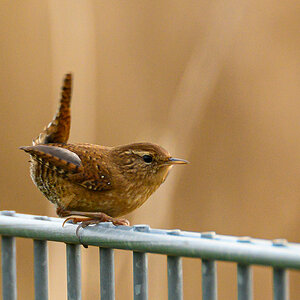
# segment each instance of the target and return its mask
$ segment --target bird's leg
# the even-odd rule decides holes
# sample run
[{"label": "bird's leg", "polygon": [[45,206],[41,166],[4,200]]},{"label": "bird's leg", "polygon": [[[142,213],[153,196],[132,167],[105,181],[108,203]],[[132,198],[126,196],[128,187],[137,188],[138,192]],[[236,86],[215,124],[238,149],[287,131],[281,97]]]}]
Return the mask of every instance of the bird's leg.
[{"label": "bird's leg", "polygon": [[[120,218],[121,219],[111,217],[108,215],[104,213],[100,212],[88,212],[74,211],[70,211],[59,208],[57,208],[57,214],[61,217],[67,217],[64,222],[63,225],[69,220],[73,220],[73,223],[77,223],[82,222],[88,224],[85,227],[91,224],[97,224],[103,222],[111,222],[115,225],[120,225],[129,226],[130,224],[128,220]],[[81,217],[69,217],[72,216],[79,216]]]}]

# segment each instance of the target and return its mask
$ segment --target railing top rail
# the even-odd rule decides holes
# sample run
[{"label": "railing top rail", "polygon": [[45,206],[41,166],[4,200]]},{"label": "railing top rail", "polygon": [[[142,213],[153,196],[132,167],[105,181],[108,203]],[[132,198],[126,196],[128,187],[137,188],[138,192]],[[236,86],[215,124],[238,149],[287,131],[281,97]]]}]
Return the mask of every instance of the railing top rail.
[{"label": "railing top rail", "polygon": [[[80,238],[84,244],[89,245],[129,250],[171,255],[228,261],[236,262],[246,264],[251,264],[268,265],[274,267],[300,269],[300,244],[290,243],[281,239],[271,241],[246,237],[239,237],[219,235],[212,232],[206,232],[202,233],[182,231],[177,229],[171,230],[152,229],[147,225],[136,225],[131,227],[121,226],[117,227],[110,223],[103,223],[95,226],[90,226],[79,231]],[[76,233],[77,225],[66,223],[65,227],[62,226],[63,219],[21,214],[10,211],[2,211],[0,214],[0,235],[13,236],[70,243],[79,243]]]}]

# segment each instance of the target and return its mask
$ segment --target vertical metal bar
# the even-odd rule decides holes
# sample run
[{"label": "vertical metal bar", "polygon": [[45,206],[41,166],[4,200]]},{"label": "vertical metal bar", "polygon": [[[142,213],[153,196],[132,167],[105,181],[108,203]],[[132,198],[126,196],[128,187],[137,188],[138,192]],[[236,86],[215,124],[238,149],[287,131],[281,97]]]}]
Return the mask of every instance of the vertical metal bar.
[{"label": "vertical metal bar", "polygon": [[288,278],[288,274],[286,269],[278,268],[274,268],[273,271],[273,296],[274,300],[287,300],[289,299]]},{"label": "vertical metal bar", "polygon": [[217,274],[216,263],[214,260],[210,260],[202,259],[202,299],[205,300],[217,300]]},{"label": "vertical metal bar", "polygon": [[106,300],[114,300],[115,298],[115,285],[114,264],[114,250],[109,248],[100,248],[100,289],[101,299]]},{"label": "vertical metal bar", "polygon": [[171,300],[182,300],[183,298],[182,276],[182,262],[181,257],[173,256],[168,256],[167,259],[168,284],[168,299]]},{"label": "vertical metal bar", "polygon": [[35,299],[38,300],[47,300],[48,298],[48,258],[47,241],[39,240],[34,240],[34,277]]},{"label": "vertical metal bar", "polygon": [[134,300],[147,300],[148,298],[148,268],[147,253],[133,252],[133,265],[134,287]]},{"label": "vertical metal bar", "polygon": [[80,245],[71,244],[67,244],[66,246],[67,252],[67,286],[68,300],[81,300],[81,262],[80,249]]},{"label": "vertical metal bar", "polygon": [[238,264],[237,267],[237,273],[238,293],[238,300],[252,300],[253,298],[253,292],[252,275],[252,271],[251,266],[243,264]]},{"label": "vertical metal bar", "polygon": [[16,275],[16,248],[15,237],[2,236],[2,249],[1,253],[2,265],[2,290],[3,300],[17,300]]}]

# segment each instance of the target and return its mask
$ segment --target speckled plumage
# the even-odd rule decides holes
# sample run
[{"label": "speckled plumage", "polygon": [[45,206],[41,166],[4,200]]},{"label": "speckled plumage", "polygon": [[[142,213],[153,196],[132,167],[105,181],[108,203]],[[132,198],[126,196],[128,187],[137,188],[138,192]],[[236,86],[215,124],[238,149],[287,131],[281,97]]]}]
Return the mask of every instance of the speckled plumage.
[{"label": "speckled plumage", "polygon": [[[56,205],[58,214],[62,216],[70,215],[74,212],[83,212],[79,214],[89,216],[88,212],[103,213],[114,218],[127,214],[142,205],[161,184],[165,180],[168,173],[173,164],[186,163],[186,161],[171,158],[170,154],[160,146],[149,143],[137,143],[114,147],[110,147],[88,144],[68,144],[70,125],[70,110],[72,74],[67,74],[65,79],[59,108],[54,119],[33,142],[33,146],[21,147],[21,149],[30,154],[30,173],[33,181],[46,198]],[[100,220],[112,220],[102,218]]]}]

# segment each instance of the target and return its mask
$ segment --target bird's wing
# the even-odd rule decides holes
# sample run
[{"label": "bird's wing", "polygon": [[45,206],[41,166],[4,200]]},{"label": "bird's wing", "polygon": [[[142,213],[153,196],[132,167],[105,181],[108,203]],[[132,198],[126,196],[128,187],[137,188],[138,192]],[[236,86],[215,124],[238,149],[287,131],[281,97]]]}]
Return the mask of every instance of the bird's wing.
[{"label": "bird's wing", "polygon": [[86,155],[82,154],[80,148],[75,151],[71,148],[72,150],[67,149],[68,145],[60,144],[55,146],[47,144],[49,145],[41,145],[20,147],[20,149],[30,154],[35,161],[57,171],[58,175],[63,177],[74,183],[82,186],[88,189],[98,191],[111,189],[110,175],[108,169],[98,160],[92,160],[86,159]]},{"label": "bird's wing", "polygon": [[23,150],[31,155],[33,159],[44,165],[54,169],[62,170],[66,172],[74,173],[83,172],[83,167],[82,162],[77,154],[67,149],[60,147],[51,146],[45,145],[38,145],[34,146],[28,146],[20,147],[21,150]]}]

